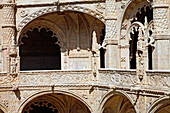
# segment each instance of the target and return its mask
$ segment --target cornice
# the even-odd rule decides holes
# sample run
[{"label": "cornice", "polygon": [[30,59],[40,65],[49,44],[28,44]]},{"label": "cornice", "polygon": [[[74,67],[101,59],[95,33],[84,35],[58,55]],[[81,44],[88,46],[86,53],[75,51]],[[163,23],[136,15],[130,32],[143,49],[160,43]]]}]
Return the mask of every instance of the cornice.
[{"label": "cornice", "polygon": [[49,3],[33,3],[27,4],[29,3],[25,4],[20,3],[20,5],[18,2],[17,7],[34,7],[49,6],[64,5],[70,4],[68,5],[73,4],[83,4],[96,3],[100,3],[98,2],[102,3],[106,1],[104,0],[79,0],[73,1],[75,0],[69,1],[64,1],[60,2],[59,0],[58,1]]},{"label": "cornice", "polygon": [[58,89],[58,88],[62,89],[67,88],[67,89],[72,88],[73,90],[77,88],[81,89],[84,88],[90,89],[93,88],[106,89],[110,90],[111,89],[115,91],[124,91],[128,93],[133,93],[142,95],[151,96],[158,96],[165,95],[170,96],[170,92],[167,90],[159,90],[151,89],[143,87],[134,86],[132,87],[124,86],[120,86],[108,84],[102,84],[98,83],[100,84],[94,83],[96,84],[55,84],[33,85],[26,85],[10,86],[0,86],[0,90],[1,92],[6,91],[14,91],[14,88],[15,90],[17,86],[17,89],[22,91],[23,90],[36,90],[36,89],[38,90],[42,88],[44,89],[48,89],[53,87],[53,89]]}]

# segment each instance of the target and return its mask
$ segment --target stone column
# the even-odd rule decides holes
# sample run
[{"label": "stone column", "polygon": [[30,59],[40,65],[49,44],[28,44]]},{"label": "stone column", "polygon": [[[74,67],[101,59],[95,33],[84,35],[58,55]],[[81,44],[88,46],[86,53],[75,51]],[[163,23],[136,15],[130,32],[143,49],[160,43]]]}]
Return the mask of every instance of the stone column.
[{"label": "stone column", "polygon": [[16,6],[14,2],[10,0],[6,0],[5,2],[4,0],[3,7],[3,22],[2,26],[3,38],[1,43],[2,45],[2,49],[3,61],[3,65],[2,70],[3,72],[7,72],[9,71],[9,67],[10,63],[9,65],[10,60],[9,53],[12,43],[12,37],[15,40],[16,33],[15,32],[16,27],[15,24],[15,6]]},{"label": "stone column", "polygon": [[[18,72],[17,50],[15,45],[16,29],[15,21],[16,21],[15,17],[16,9],[15,11],[16,6],[15,2],[12,0],[3,0],[2,6],[3,8],[3,15],[2,28],[2,33],[3,37],[1,41],[2,49],[2,54],[3,58],[2,65],[3,63],[2,70],[2,71],[7,73],[8,78],[12,79],[16,78],[16,76]],[[18,104],[19,100],[14,92],[10,91],[8,93],[8,103],[10,103],[8,107],[8,113],[16,113],[16,111]],[[17,83],[11,81],[9,84],[13,85]]]},{"label": "stone column", "polygon": [[105,40],[104,40],[106,44],[105,62],[106,68],[115,68],[119,67],[118,64],[119,63],[118,58],[118,48],[117,31],[117,26],[116,28],[117,23],[116,6],[116,1],[114,0],[106,0],[106,19],[105,17],[106,25],[105,23],[106,27],[106,33]]},{"label": "stone column", "polygon": [[170,13],[169,9],[170,1],[168,0],[153,0],[153,12],[154,28],[155,28],[154,32],[154,36],[153,36],[155,40],[155,49],[153,51],[153,69],[160,70],[169,70],[170,68],[170,51],[169,53],[170,47],[170,29],[170,18],[168,17],[168,13]]},{"label": "stone column", "polygon": [[67,51],[65,48],[60,48],[61,54],[61,70],[65,70],[66,69],[67,61],[67,54],[68,56]]}]

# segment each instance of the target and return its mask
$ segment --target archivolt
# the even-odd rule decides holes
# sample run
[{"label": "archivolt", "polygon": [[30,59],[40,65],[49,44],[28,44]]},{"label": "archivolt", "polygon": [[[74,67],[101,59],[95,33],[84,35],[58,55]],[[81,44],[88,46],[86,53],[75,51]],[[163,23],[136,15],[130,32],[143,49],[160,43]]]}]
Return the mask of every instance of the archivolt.
[{"label": "archivolt", "polygon": [[167,96],[163,97],[162,97],[157,100],[152,104],[147,112],[148,113],[154,113],[162,106],[167,103],[169,103],[170,105],[170,98]]},{"label": "archivolt", "polygon": [[1,110],[5,113],[7,113],[7,107],[3,104],[0,102],[0,110]]},{"label": "archivolt", "polygon": [[17,108],[17,113],[22,113],[22,111],[27,104],[38,97],[42,96],[43,95],[50,94],[54,93],[52,94],[57,93],[67,95],[75,98],[84,104],[90,111],[91,113],[92,111],[92,107],[91,109],[90,104],[78,95],[74,93],[69,91],[70,92],[66,91],[62,90],[63,91],[59,90],[52,91],[48,90],[44,90],[46,91],[40,91],[35,93],[31,95],[21,102],[21,103],[18,109]]},{"label": "archivolt", "polygon": [[[110,97],[111,97],[115,95],[121,95],[125,97],[129,100],[132,105],[134,105],[133,100],[131,98],[128,94],[122,91],[110,91],[106,93],[102,98],[100,102],[99,111],[102,111],[103,108],[106,103]],[[136,110],[135,105],[134,107],[134,108],[137,113],[137,108]]]},{"label": "archivolt", "polygon": [[40,9],[40,10],[33,13],[23,19],[19,24],[17,29],[19,32],[29,23],[39,17],[43,15],[48,14],[54,12],[61,11],[59,12],[68,11],[75,11],[84,13],[92,16],[100,20],[104,23],[105,19],[104,21],[104,16],[101,14],[97,12],[90,9],[84,8],[85,7],[66,5],[68,6],[58,6],[46,8]]}]

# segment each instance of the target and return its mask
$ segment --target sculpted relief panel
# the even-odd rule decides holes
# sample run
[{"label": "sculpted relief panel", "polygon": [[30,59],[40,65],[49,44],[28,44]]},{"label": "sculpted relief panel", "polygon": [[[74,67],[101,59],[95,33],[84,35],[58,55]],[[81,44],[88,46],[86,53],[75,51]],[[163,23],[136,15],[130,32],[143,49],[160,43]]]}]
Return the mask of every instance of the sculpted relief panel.
[{"label": "sculpted relief panel", "polygon": [[99,70],[100,76],[100,82],[106,84],[112,84],[119,85],[117,84],[122,85],[132,85],[136,84],[138,77],[137,79],[136,73],[135,71],[131,71],[119,70],[113,70],[115,71],[111,70],[110,71],[108,70]]},{"label": "sculpted relief panel", "polygon": [[152,72],[147,72],[148,80],[148,84],[150,87],[159,88],[166,88],[167,89],[168,88],[169,90],[170,86],[170,74],[168,73],[155,72],[151,73]]},{"label": "sculpted relief panel", "polygon": [[69,83],[74,84],[76,83],[77,84],[89,83],[88,82],[92,81],[91,71],[48,71],[44,72],[21,72],[20,79],[20,84],[25,85],[41,85],[58,84],[65,84]]}]

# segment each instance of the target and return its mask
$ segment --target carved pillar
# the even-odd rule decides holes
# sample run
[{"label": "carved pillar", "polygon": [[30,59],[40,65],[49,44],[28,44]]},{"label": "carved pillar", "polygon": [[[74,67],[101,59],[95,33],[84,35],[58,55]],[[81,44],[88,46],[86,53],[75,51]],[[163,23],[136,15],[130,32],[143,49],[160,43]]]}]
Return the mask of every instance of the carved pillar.
[{"label": "carved pillar", "polygon": [[169,8],[169,0],[153,0],[153,12],[154,28],[155,28],[154,33],[154,38],[156,42],[155,43],[155,48],[153,52],[153,69],[162,70],[169,70],[170,68],[170,51],[169,53],[170,48],[169,43],[170,45],[170,31],[169,33],[170,27],[170,18],[168,17],[168,13],[170,13]]},{"label": "carved pillar", "polygon": [[106,68],[117,68],[118,66],[118,47],[117,32],[117,27],[116,29],[117,23],[116,7],[116,1],[114,0],[106,0],[106,19],[105,17],[106,25],[106,34],[105,38],[106,48],[106,54],[105,56]]},{"label": "carved pillar", "polygon": [[[12,52],[14,48],[16,52],[15,42],[15,34],[16,36],[15,29],[16,29],[15,22],[15,6],[16,6],[14,2],[10,0],[6,0],[3,4],[3,20],[2,29],[3,33],[2,46],[3,62],[3,67],[2,71],[5,72],[11,73],[9,72],[13,70],[11,69],[11,65],[13,69],[14,69],[12,65],[14,64],[9,64],[14,61],[14,59],[10,57],[14,57],[16,58],[16,53],[17,52],[11,54],[11,56],[10,55],[10,51]],[[13,44],[11,43],[14,42]],[[15,65],[14,67],[16,68]]]}]

